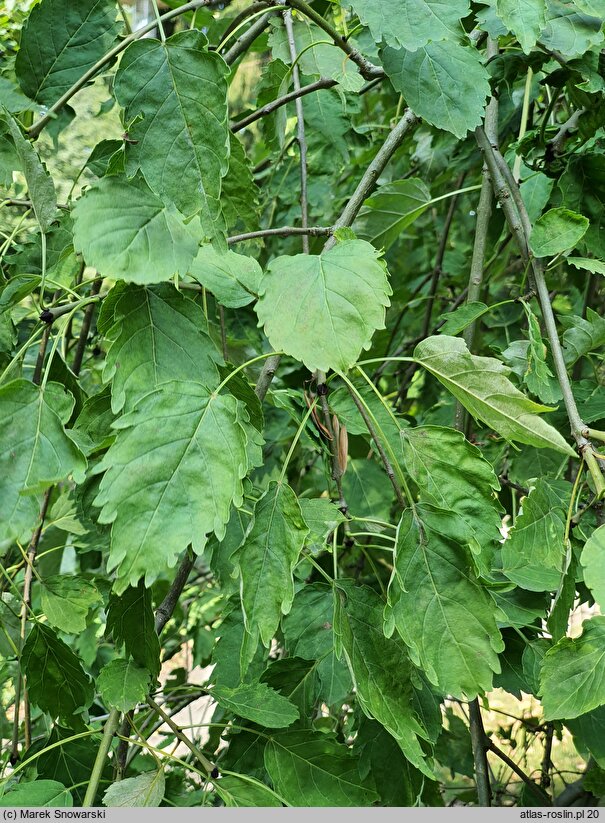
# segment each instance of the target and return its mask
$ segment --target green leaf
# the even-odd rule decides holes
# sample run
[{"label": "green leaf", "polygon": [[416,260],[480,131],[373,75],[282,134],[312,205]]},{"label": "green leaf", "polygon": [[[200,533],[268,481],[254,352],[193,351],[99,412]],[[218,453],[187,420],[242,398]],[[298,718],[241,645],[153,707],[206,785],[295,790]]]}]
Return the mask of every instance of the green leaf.
[{"label": "green leaf", "polygon": [[259,264],[253,258],[230,251],[219,252],[210,245],[205,245],[200,248],[189,270],[190,276],[214,294],[219,303],[229,308],[239,308],[249,304],[254,300],[260,286],[262,275],[262,270]]},{"label": "green leaf", "polygon": [[318,681],[316,692],[319,697],[330,706],[343,701],[352,690],[351,678],[346,664],[336,657],[333,627],[334,615],[334,594],[332,588],[322,584],[315,583],[306,586],[296,593],[291,611],[284,617],[282,622],[286,648],[290,654],[308,660],[317,661],[316,670]]},{"label": "green leaf", "polygon": [[476,419],[481,420],[506,439],[542,448],[549,447],[569,456],[576,455],[557,430],[541,419],[538,414],[552,409],[533,402],[514,387],[507,377],[509,370],[496,359],[471,355],[462,339],[443,335],[426,338],[414,350],[414,359],[438,379]]},{"label": "green leaf", "polygon": [[594,274],[600,274],[605,275],[605,263],[599,260],[576,257],[567,257],[566,262],[576,268],[589,271]]},{"label": "green leaf", "polygon": [[521,194],[526,206],[529,218],[533,223],[541,214],[548,202],[554,185],[554,180],[546,175],[539,172],[535,172],[520,184],[520,188]]},{"label": "green leaf", "polygon": [[34,213],[42,232],[48,231],[57,214],[57,202],[55,189],[52,179],[29,140],[24,137],[20,127],[14,119],[8,114],[0,114],[0,118],[6,122],[13,141],[17,157],[26,182]]},{"label": "green leaf", "polygon": [[424,213],[431,199],[430,192],[425,183],[419,177],[391,182],[379,187],[374,194],[365,200],[355,224],[356,231],[359,236],[369,241],[377,248],[387,250],[414,221]]},{"label": "green leaf", "polygon": [[[97,754],[100,738],[88,737],[67,741],[65,739],[74,736],[74,730],[55,725],[44,743],[44,750],[35,761],[38,778],[56,781],[70,787],[76,806],[81,806],[83,801],[90,776]],[[101,777],[111,780],[112,771],[108,762]]]},{"label": "green leaf", "polygon": [[415,114],[436,127],[450,132],[460,139],[465,138],[468,131],[473,129],[481,123],[487,97],[490,92],[489,75],[481,60],[481,55],[474,47],[464,46],[455,41],[430,42],[416,51],[397,50],[386,47],[383,52],[383,62],[385,70],[396,90],[402,94]]},{"label": "green leaf", "polygon": [[191,543],[195,552],[201,554],[211,531],[222,539],[232,504],[240,506],[244,497],[242,481],[252,466],[260,464],[260,435],[250,424],[244,404],[229,395],[217,396],[200,384],[189,382],[173,382],[145,396],[134,409],[113,423],[119,434],[97,469],[105,472],[94,504],[103,507],[98,522],[113,524],[108,568],[117,570],[115,589],[118,594],[145,577],[147,585],[162,572],[174,566],[178,556]]},{"label": "green leaf", "polygon": [[172,380],[187,380],[194,374],[199,382],[211,388],[219,383],[217,364],[221,362],[221,357],[208,335],[201,307],[180,293],[169,283],[151,288],[128,286],[119,290],[117,299],[113,304],[113,322],[106,333],[111,342],[107,355],[103,376],[105,382],[111,380],[112,406],[114,413],[131,411],[143,396]]},{"label": "green leaf", "polygon": [[283,728],[290,725],[299,718],[299,712],[292,702],[271,688],[265,683],[247,683],[232,689],[226,686],[214,686],[211,692],[212,697],[224,709],[260,725],[270,728]]},{"label": "green leaf", "polygon": [[44,391],[25,379],[18,379],[0,387],[0,539],[28,540],[39,516],[39,501],[34,495],[57,481],[64,480],[72,473],[79,483],[84,480],[85,458],[64,428],[73,408],[73,397],[57,384],[49,382]]},{"label": "green leaf", "polygon": [[32,111],[39,112],[42,107],[36,104],[29,98],[22,93],[14,81],[4,76],[0,76],[0,107],[3,107],[12,114],[17,114],[26,111]]},{"label": "green leaf", "polygon": [[252,165],[241,141],[234,134],[230,134],[230,145],[229,168],[227,175],[223,178],[220,204],[227,229],[240,228],[245,231],[250,231],[259,228],[259,196],[260,192],[254,178]]},{"label": "green leaf", "polygon": [[482,302],[471,302],[463,305],[451,312],[440,315],[439,320],[444,322],[443,326],[439,329],[440,334],[450,335],[454,336],[471,324],[491,309]]},{"label": "green leaf", "polygon": [[238,608],[234,608],[224,617],[218,630],[218,640],[213,650],[211,660],[213,667],[211,678],[212,683],[234,689],[244,681],[248,682],[258,680],[262,674],[266,664],[266,650],[262,647],[258,648],[252,661],[246,671],[241,664],[241,652],[246,634],[242,614],[238,604]]},{"label": "green leaf", "polygon": [[474,574],[468,545],[469,531],[465,520],[451,512],[424,504],[404,512],[398,528],[393,574],[389,587],[389,602],[393,618],[387,613],[387,627],[393,624],[409,648],[412,660],[423,669],[429,680],[443,692],[470,699],[492,687],[493,674],[499,672],[498,653],[503,650],[504,644],[496,624],[496,607],[486,591],[479,584]]},{"label": "green leaf", "polygon": [[289,700],[298,710],[300,717],[296,728],[313,726],[311,720],[317,701],[322,699],[318,689],[317,675],[318,661],[305,659],[298,657],[288,657],[271,662],[262,675],[262,681]]},{"label": "green leaf", "polygon": [[68,633],[80,633],[86,628],[86,618],[90,609],[102,602],[102,597],[93,583],[79,576],[61,574],[43,578],[41,590],[41,605],[50,625]]},{"label": "green leaf", "polygon": [[592,534],[586,542],[582,551],[581,558],[581,564],[584,570],[584,581],[591,591],[596,602],[600,605],[605,603],[605,525],[600,525]]},{"label": "green leaf", "polygon": [[303,519],[309,528],[309,533],[306,540],[307,547],[313,553],[318,553],[325,550],[327,538],[346,518],[333,502],[325,498],[302,498],[298,501],[301,508]]},{"label": "green leaf", "polygon": [[94,695],[91,679],[85,673],[77,656],[52,630],[43,624],[37,623],[32,628],[28,636],[24,647],[21,661],[22,669],[27,679],[28,689],[31,702],[45,712],[69,725],[74,722],[74,718],[91,705]]},{"label": "green leaf", "polygon": [[276,795],[268,787],[251,777],[239,775],[223,775],[219,780],[213,781],[214,788],[224,802],[226,807],[282,807],[283,805]]},{"label": "green leaf", "polygon": [[305,123],[310,144],[315,151],[319,151],[323,149],[336,150],[345,161],[349,159],[349,153],[350,141],[347,135],[351,127],[351,121],[345,105],[346,101],[338,89],[323,89],[307,95],[303,107]]},{"label": "green leaf", "polygon": [[575,747],[581,752],[583,748],[592,755],[601,768],[605,768],[605,705],[572,720],[568,720],[565,724],[573,734]]},{"label": "green leaf", "polygon": [[48,106],[55,102],[90,68],[108,52],[115,43],[120,27],[117,22],[116,6],[112,0],[78,0],[77,4],[69,0],[43,0],[32,9],[23,26],[15,67],[21,88],[31,98]]},{"label": "green leaf", "polygon": [[563,0],[547,0],[546,4],[547,12],[547,24],[540,37],[540,43],[549,49],[562,52],[568,60],[581,56],[590,48],[603,42],[602,23],[602,15],[592,17],[579,12],[576,3],[570,3]]},{"label": "green leaf", "polygon": [[259,637],[264,646],[269,646],[279,624],[281,615],[289,612],[295,594],[292,573],[303,547],[309,529],[304,522],[296,496],[290,487],[282,482],[272,481],[263,495],[255,506],[254,519],[243,543],[236,552],[233,559],[240,576],[240,595],[248,641],[245,645],[242,662],[250,660],[255,652]]},{"label": "green leaf", "polygon": [[574,0],[574,4],[579,11],[587,15],[590,15],[596,17],[605,17],[605,4],[604,0]]},{"label": "green leaf", "polygon": [[102,179],[89,188],[74,206],[74,244],[77,252],[82,253],[87,263],[103,272],[104,276],[144,284],[160,282],[171,278],[174,274],[185,275],[197,251],[199,240],[199,224],[195,220],[186,225],[182,216],[172,203],[166,204],[151,190],[139,175],[130,181],[118,176],[109,176]]},{"label": "green leaf", "polygon": [[497,0],[497,14],[510,31],[517,37],[525,54],[529,54],[536,43],[542,30],[546,23],[545,0]]},{"label": "green leaf", "polygon": [[[303,17],[295,20],[293,25],[294,37],[299,58],[297,64],[304,75],[311,77],[326,77],[336,80],[345,91],[358,92],[364,84],[364,80],[354,63],[348,59],[343,59],[343,54],[317,25]],[[272,21],[269,42],[273,58],[280,60],[287,65],[292,63],[286,28],[281,21]]]},{"label": "green leaf", "polygon": [[69,808],[73,807],[73,799],[71,793],[63,784],[53,780],[43,780],[38,780],[20,783],[16,786],[11,787],[0,799],[0,807],[46,807]]},{"label": "green leaf", "polygon": [[596,616],[582,623],[583,630],[580,637],[573,639],[566,636],[547,652],[543,660],[541,676],[541,697],[545,720],[566,719],[573,719],[605,704],[605,616]]},{"label": "green leaf", "polygon": [[468,0],[383,0],[379,3],[369,0],[347,0],[346,5],[350,5],[363,23],[369,27],[375,42],[380,43],[384,40],[388,45],[401,46],[410,51],[414,51],[432,41],[456,39],[462,33],[461,20],[470,13],[470,5]]},{"label": "green leaf", "polygon": [[370,783],[360,777],[356,760],[345,746],[336,742],[331,736],[313,731],[302,730],[276,734],[272,736],[265,749],[265,767],[277,792],[291,805],[310,807],[349,807],[370,805],[378,799]]},{"label": "green leaf", "polygon": [[146,772],[134,777],[115,782],[108,788],[103,797],[103,804],[107,807],[159,807],[166,791],[164,770],[160,769],[154,771]]},{"label": "green leaf", "polygon": [[539,478],[530,493],[523,501],[523,509],[503,545],[502,560],[504,574],[516,584],[532,591],[553,591],[557,589],[560,581],[566,555],[564,541],[565,523],[570,490],[567,481],[547,481]]},{"label": "green leaf", "polygon": [[385,310],[391,293],[384,264],[379,261],[379,253],[367,242],[359,240],[341,242],[323,255],[301,255],[279,257],[271,262],[260,288],[260,297],[255,307],[259,319],[272,346],[302,361],[309,370],[347,370],[358,358],[362,350],[369,347],[373,332],[384,327]]},{"label": "green leaf", "polygon": [[138,703],[145,702],[150,689],[150,672],[146,669],[140,667],[135,662],[119,659],[115,659],[101,668],[96,682],[100,695],[106,706],[123,712],[127,712],[136,707]]},{"label": "green leaf", "polygon": [[565,361],[568,366],[572,365],[585,355],[605,345],[605,318],[587,306],[585,319],[578,316],[563,316],[559,318],[561,324],[565,329],[563,336],[563,346]]},{"label": "green leaf", "polygon": [[386,638],[382,631],[381,621],[385,603],[370,587],[361,587],[339,582],[337,593],[342,600],[342,607],[336,611],[335,630],[341,641],[362,710],[369,718],[377,720],[395,739],[408,760],[428,777],[434,776],[430,765],[427,761],[419,739],[428,740],[429,735],[413,705],[412,667],[405,647],[399,638]]},{"label": "green leaf", "polygon": [[[427,778],[407,761],[394,738],[387,732],[385,728],[375,721],[363,717],[353,748],[360,751],[360,775],[372,774],[383,806],[405,807],[416,806]],[[399,774],[399,779],[393,780],[393,773]]]},{"label": "green leaf", "polygon": [[552,256],[574,247],[582,239],[590,224],[589,220],[582,215],[565,208],[554,208],[546,212],[535,222],[530,239],[530,247],[535,257],[543,257]]},{"label": "green leaf", "polygon": [[523,377],[525,383],[530,391],[541,399],[547,401],[553,401],[553,392],[550,384],[554,377],[546,362],[547,350],[542,338],[539,321],[527,303],[522,301],[528,322],[528,330],[529,344],[527,350],[527,367]]},{"label": "green leaf", "polygon": [[107,610],[106,635],[112,637],[116,645],[124,645],[126,651],[141,666],[151,672],[154,679],[158,676],[160,669],[160,646],[158,636],[155,630],[150,590],[140,584],[135,587],[128,587],[119,595],[111,593]]},{"label": "green leaf", "polygon": [[187,217],[199,212],[205,233],[209,236],[216,234],[215,222],[220,215],[221,178],[227,173],[229,153],[229,132],[227,114],[227,76],[229,69],[218,53],[206,51],[207,39],[200,31],[181,31],[164,41],[146,38],[131,43],[123,54],[116,74],[114,91],[119,104],[124,107],[124,120],[128,124],[129,140],[126,146],[126,168],[130,176],[140,169],[151,189],[169,200]]},{"label": "green leaf", "polygon": [[[500,529],[503,510],[494,494],[501,488],[491,463],[484,459],[479,449],[468,442],[461,433],[452,429],[433,426],[408,428],[401,431],[401,441],[405,468],[418,486],[420,502],[425,502],[455,513],[464,518],[477,542],[468,541],[475,554],[485,551],[487,563],[497,542],[501,539]],[[489,571],[489,564],[483,569],[484,573]]]}]

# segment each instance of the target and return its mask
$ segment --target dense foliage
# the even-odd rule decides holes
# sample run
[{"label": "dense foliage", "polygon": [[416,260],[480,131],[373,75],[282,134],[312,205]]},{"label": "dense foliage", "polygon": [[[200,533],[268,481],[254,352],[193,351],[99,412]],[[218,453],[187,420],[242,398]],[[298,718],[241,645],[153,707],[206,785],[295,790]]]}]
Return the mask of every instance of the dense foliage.
[{"label": "dense foliage", "polygon": [[[605,602],[604,427],[605,119],[604,0],[306,0],[167,3],[133,34],[127,5],[110,0],[11,2],[11,15],[0,15],[0,183],[3,187],[0,301],[0,643],[3,806],[391,805],[592,803],[605,793],[605,622],[597,607]],[[557,757],[573,741],[585,773],[567,775]],[[504,693],[511,699],[493,723],[494,707]],[[86,140],[76,130],[93,109]]]}]

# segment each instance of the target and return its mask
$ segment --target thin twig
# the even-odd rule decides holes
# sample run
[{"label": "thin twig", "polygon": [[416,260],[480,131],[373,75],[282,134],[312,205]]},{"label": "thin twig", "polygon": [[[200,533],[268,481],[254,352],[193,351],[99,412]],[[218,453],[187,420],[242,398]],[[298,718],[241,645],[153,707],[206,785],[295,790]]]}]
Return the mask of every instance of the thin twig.
[{"label": "thin twig", "polygon": [[487,743],[487,749],[493,753],[498,757],[531,789],[534,794],[540,801],[540,805],[549,804],[549,798],[533,780],[510,758],[501,750],[488,738]]},{"label": "thin twig", "polygon": [[[291,62],[294,91],[298,93],[295,102],[297,121],[297,141],[299,146],[300,160],[300,183],[301,187],[300,198],[302,228],[306,228],[308,224],[307,170],[307,147],[305,134],[304,113],[302,101],[300,94],[301,89],[300,76],[297,60],[298,56],[293,26],[291,9],[283,12],[283,18],[287,36]],[[308,235],[302,234],[302,249],[305,254],[309,254],[309,244]]]},{"label": "thin twig", "polygon": [[98,789],[106,759],[116,730],[119,722],[120,712],[114,708],[110,713],[104,727],[103,736],[97,752],[90,778],[82,805],[82,807],[88,807],[92,806]]},{"label": "thin twig", "polygon": [[232,123],[230,127],[232,133],[236,133],[288,103],[297,100],[302,97],[319,90],[331,88],[338,85],[337,81],[327,78],[322,78],[304,86],[295,87],[294,90],[282,96],[259,108],[243,118]]},{"label": "thin twig", "polygon": [[[84,354],[86,347],[96,305],[95,302],[89,302],[85,310],[79,335],[73,362],[72,369],[75,374],[79,375],[81,368]],[[93,281],[91,288],[90,297],[94,297],[98,296],[102,283],[102,279],[98,278]]]},{"label": "thin twig", "polygon": [[195,557],[192,552],[188,551],[181,563],[170,587],[160,606],[156,609],[155,620],[155,627],[157,634],[161,633],[166,624],[170,620],[180,596],[187,582],[187,580],[195,562]]},{"label": "thin twig", "polygon": [[299,11],[311,20],[323,30],[333,41],[337,47],[347,54],[350,60],[357,65],[361,74],[367,81],[376,78],[382,78],[385,74],[382,68],[374,65],[337,32],[331,24],[325,20],[323,16],[303,0],[285,0],[288,6]]},{"label": "thin twig", "polygon": [[[341,214],[334,224],[334,230],[351,226],[363,204],[373,189],[380,175],[408,133],[419,121],[418,117],[408,108],[402,117],[392,130],[363,175],[353,194],[345,206]],[[324,247],[324,251],[328,251],[336,242],[332,236]]]},{"label": "thin twig", "polygon": [[[52,485],[45,493],[42,502],[38,522],[27,549],[23,591],[23,600],[21,605],[19,646],[19,660],[24,647],[28,613],[31,603],[31,593],[34,564],[53,489]],[[21,692],[23,687],[24,717],[24,749],[27,750],[31,744],[31,721],[27,691],[22,684],[22,676],[18,673],[15,689],[14,715],[11,754],[10,759],[12,763],[16,763],[19,757],[19,729]]]},{"label": "thin twig", "polygon": [[319,226],[309,227],[297,227],[285,226],[259,230],[231,236],[227,238],[227,243],[231,245],[257,238],[277,236],[283,237],[299,235],[318,236],[330,236],[333,232],[333,227],[328,226],[326,227]]},{"label": "thin twig", "polygon": [[473,755],[475,776],[479,805],[485,807],[491,806],[491,790],[487,757],[486,753],[490,742],[485,732],[478,697],[469,702],[469,724]]},{"label": "thin twig", "polygon": [[[570,425],[571,433],[575,440],[578,451],[585,461],[590,472],[598,497],[605,495],[605,481],[591,443],[584,434],[586,427],[579,414],[573,393],[558,333],[555,319],[541,261],[531,256],[529,252],[529,233],[531,225],[522,199],[514,196],[511,190],[511,185],[519,189],[515,182],[511,184],[503,172],[504,159],[497,148],[491,144],[482,128],[477,128],[476,137],[487,163],[495,193],[501,205],[510,228],[517,240],[522,257],[532,267],[535,284],[557,377]],[[516,230],[519,225],[520,233]]]},{"label": "thin twig", "polygon": [[223,56],[223,58],[228,65],[232,65],[249,47],[266,28],[272,15],[268,13],[259,18],[251,24],[250,28],[243,34]]},{"label": "thin twig", "polygon": [[363,404],[351,388],[347,381],[346,385],[351,397],[360,413],[371,437],[375,444],[388,477],[395,492],[396,497],[402,509],[405,509],[407,505],[406,499],[397,481],[393,468],[382,443],[370,418]]},{"label": "thin twig", "polygon": [[208,775],[212,774],[216,768],[215,764],[208,760],[205,756],[189,739],[167,713],[148,695],[147,700],[148,705],[153,709],[181,742],[191,751]]},{"label": "thin twig", "polygon": [[540,784],[541,788],[546,789],[550,786],[551,782],[550,773],[552,764],[551,759],[554,731],[554,726],[552,722],[547,722],[546,727],[544,745],[544,750],[541,768],[541,775]]}]

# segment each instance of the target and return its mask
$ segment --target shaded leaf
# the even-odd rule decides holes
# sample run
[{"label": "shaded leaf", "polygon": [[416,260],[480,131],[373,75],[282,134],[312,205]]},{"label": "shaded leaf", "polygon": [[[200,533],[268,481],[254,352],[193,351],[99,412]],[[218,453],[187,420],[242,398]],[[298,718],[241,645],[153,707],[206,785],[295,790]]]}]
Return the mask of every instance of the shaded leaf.
[{"label": "shaded leaf", "polygon": [[361,708],[367,716],[378,721],[394,737],[407,759],[426,776],[433,777],[431,765],[426,759],[420,740],[429,740],[429,735],[413,705],[412,667],[404,645],[398,637],[388,638],[382,633],[381,620],[385,604],[379,596],[368,587],[358,587],[341,581],[338,585],[338,592],[343,604],[336,612],[335,630],[338,635],[350,669]]},{"label": "shaded leaf", "polygon": [[319,683],[316,690],[321,699],[330,706],[344,700],[351,691],[352,683],[346,664],[336,657],[333,627],[334,615],[334,594],[332,589],[326,585],[315,583],[306,586],[296,593],[291,611],[284,617],[282,622],[286,648],[291,655],[316,661],[316,672]]},{"label": "shaded leaf", "polygon": [[29,140],[24,137],[18,123],[8,114],[4,115],[0,114],[0,118],[4,119],[8,126],[8,129],[14,143],[16,155],[25,178],[34,213],[42,232],[47,232],[57,213],[57,204],[55,188],[52,179]]},{"label": "shaded leaf", "polygon": [[453,429],[431,426],[406,428],[401,431],[401,442],[406,470],[418,485],[420,501],[430,503],[440,508],[454,512],[465,519],[471,532],[475,535],[476,543],[469,541],[472,550],[479,555],[484,551],[488,562],[491,557],[494,543],[501,539],[500,529],[503,510],[494,494],[501,488],[493,468],[483,457],[479,449],[468,442],[462,434]]},{"label": "shaded leaf", "polygon": [[64,785],[54,780],[39,779],[34,781],[20,783],[12,788],[0,798],[0,807],[49,807],[70,808],[74,805],[72,795]]},{"label": "shaded leaf", "polygon": [[141,666],[149,671],[155,679],[160,672],[160,644],[155,628],[150,590],[140,584],[135,587],[128,587],[119,595],[111,593],[107,610],[106,637],[112,637],[116,645],[124,645],[125,650]]},{"label": "shaded leaf", "polygon": [[442,334],[455,336],[457,334],[490,310],[484,303],[478,302],[470,302],[463,305],[451,312],[440,315],[439,320],[445,321],[439,332]]},{"label": "shaded leaf", "polygon": [[230,251],[219,252],[210,245],[205,245],[200,248],[189,270],[190,276],[214,294],[219,303],[229,308],[239,308],[252,302],[258,292],[262,276],[261,266],[253,258]]},{"label": "shaded leaf", "polygon": [[586,542],[582,551],[581,558],[581,562],[584,574],[584,581],[591,591],[596,602],[600,605],[605,603],[605,525],[600,525],[592,534]]},{"label": "shaded leaf", "polygon": [[78,0],[77,4],[69,0],[45,0],[33,7],[26,20],[21,33],[20,48],[17,54],[15,66],[19,82],[24,92],[31,98],[48,106],[55,102],[90,68],[107,53],[115,42],[120,28],[117,22],[116,5],[110,0]]},{"label": "shaded leaf", "polygon": [[391,182],[379,187],[376,192],[366,199],[355,224],[356,232],[363,238],[371,242],[375,247],[387,250],[417,218],[423,214],[430,202],[430,193],[425,183],[419,178],[413,178]]},{"label": "shaded leaf", "polygon": [[37,623],[32,628],[27,638],[23,651],[21,662],[22,668],[27,680],[29,696],[32,703],[68,725],[74,721],[74,717],[90,706],[94,695],[92,684],[89,677],[85,673],[77,656],[52,630],[43,624]]},{"label": "shaded leaf", "polygon": [[548,481],[539,478],[529,495],[523,499],[523,509],[503,545],[502,554],[503,571],[507,577],[517,584],[532,591],[553,591],[558,588],[564,565],[566,553],[564,541],[565,523],[570,490],[567,481]]},{"label": "shaded leaf", "polygon": [[282,803],[273,791],[263,784],[248,775],[224,775],[218,780],[213,782],[214,789],[219,795],[227,807],[282,807]]}]

